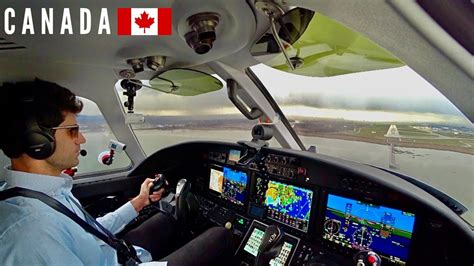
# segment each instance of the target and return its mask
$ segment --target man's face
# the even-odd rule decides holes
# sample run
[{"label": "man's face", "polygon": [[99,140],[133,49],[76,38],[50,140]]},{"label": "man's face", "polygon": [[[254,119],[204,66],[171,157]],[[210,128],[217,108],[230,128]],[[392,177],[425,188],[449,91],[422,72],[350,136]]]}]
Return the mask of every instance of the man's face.
[{"label": "man's face", "polygon": [[78,157],[80,153],[80,145],[86,142],[86,141],[82,133],[73,128],[60,128],[63,127],[72,126],[77,125],[76,115],[72,113],[66,113],[64,121],[58,126],[59,128],[55,130],[55,153],[45,160],[53,167],[61,171],[78,165],[79,161]]}]

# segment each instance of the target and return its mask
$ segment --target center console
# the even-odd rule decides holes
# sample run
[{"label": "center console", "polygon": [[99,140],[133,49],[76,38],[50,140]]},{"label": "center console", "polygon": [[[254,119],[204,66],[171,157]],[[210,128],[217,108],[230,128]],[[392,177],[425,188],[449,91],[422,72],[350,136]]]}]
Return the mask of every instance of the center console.
[{"label": "center console", "polygon": [[[255,260],[258,252],[258,249],[262,241],[265,230],[268,225],[254,220],[251,225],[236,253],[236,256],[242,260],[240,265],[254,265]],[[296,237],[289,234],[285,233],[283,240],[283,244],[281,249],[275,259],[270,260],[270,265],[289,265],[293,258],[299,243],[300,239]]]}]

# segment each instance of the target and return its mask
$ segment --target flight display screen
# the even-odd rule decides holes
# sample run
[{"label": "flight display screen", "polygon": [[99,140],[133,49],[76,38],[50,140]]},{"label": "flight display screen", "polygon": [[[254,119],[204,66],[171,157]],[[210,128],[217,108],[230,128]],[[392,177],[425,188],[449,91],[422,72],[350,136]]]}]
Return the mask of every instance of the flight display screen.
[{"label": "flight display screen", "polygon": [[228,157],[228,161],[238,162],[240,159],[241,152],[238,150],[230,150],[229,153]]},{"label": "flight display screen", "polygon": [[285,224],[301,231],[306,232],[308,231],[310,216],[313,195],[313,191],[295,186],[281,183],[274,181],[269,181],[267,187],[265,194],[265,200],[264,204],[267,208],[267,217],[271,219]]},{"label": "flight display screen", "polygon": [[210,176],[209,189],[219,193],[222,193],[223,189],[224,176],[222,171],[218,169],[211,168],[210,172]]},{"label": "flight display screen", "polygon": [[415,214],[400,210],[378,205],[367,203],[360,201],[331,194],[328,194],[327,206],[325,212],[324,232],[323,238],[349,248],[364,249],[369,249],[378,253],[383,257],[393,262],[401,264],[405,264],[407,260],[415,221]]},{"label": "flight display screen", "polygon": [[227,201],[240,206],[244,205],[247,197],[247,193],[246,189],[247,185],[248,177],[246,173],[241,171],[232,169],[227,167],[223,167],[222,169],[212,168],[210,170],[210,174],[209,189],[215,192],[219,193],[219,196]]},{"label": "flight display screen", "polygon": [[[256,257],[258,253],[258,249],[262,241],[265,232],[258,228],[254,228],[251,234],[244,247],[245,251]],[[278,256],[275,258],[270,260],[269,265],[274,266],[281,266],[288,265],[288,260],[290,255],[292,254],[293,244],[285,241]]]}]

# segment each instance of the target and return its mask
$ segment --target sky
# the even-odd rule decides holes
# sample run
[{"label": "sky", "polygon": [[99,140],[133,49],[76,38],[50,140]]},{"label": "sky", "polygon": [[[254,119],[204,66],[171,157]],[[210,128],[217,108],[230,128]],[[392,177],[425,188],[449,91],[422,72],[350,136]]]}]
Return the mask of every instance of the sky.
[{"label": "sky", "polygon": [[[280,106],[287,117],[293,117],[343,119],[359,121],[393,121],[408,122],[417,121],[437,123],[469,124],[464,116],[437,90],[421,77],[408,67],[372,71],[325,78],[299,76],[276,70],[261,64],[251,67]],[[237,114],[238,111],[229,100],[225,89],[197,96],[187,97],[166,94],[151,89],[143,88],[137,92],[135,103],[136,112],[148,115],[178,116],[202,115]],[[116,86],[121,98],[125,100],[118,82]],[[97,112],[90,108],[85,108],[84,114]]]},{"label": "sky", "polygon": [[264,75],[273,71],[263,64],[252,68],[262,80],[264,84],[279,104],[292,105],[302,105],[314,107],[337,109],[401,111],[410,112],[426,112],[452,114],[458,113],[455,107],[434,87],[408,67],[401,67],[397,68],[364,72],[325,78],[297,76],[289,73],[281,72],[277,75]]}]

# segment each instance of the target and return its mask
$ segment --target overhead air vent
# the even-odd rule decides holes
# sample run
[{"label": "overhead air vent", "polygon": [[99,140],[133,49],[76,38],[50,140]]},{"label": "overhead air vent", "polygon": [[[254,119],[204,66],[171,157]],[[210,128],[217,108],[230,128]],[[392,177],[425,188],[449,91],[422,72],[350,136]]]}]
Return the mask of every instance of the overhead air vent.
[{"label": "overhead air vent", "polygon": [[0,51],[10,50],[25,49],[26,49],[26,47],[19,45],[13,42],[9,41],[4,38],[0,38]]}]

